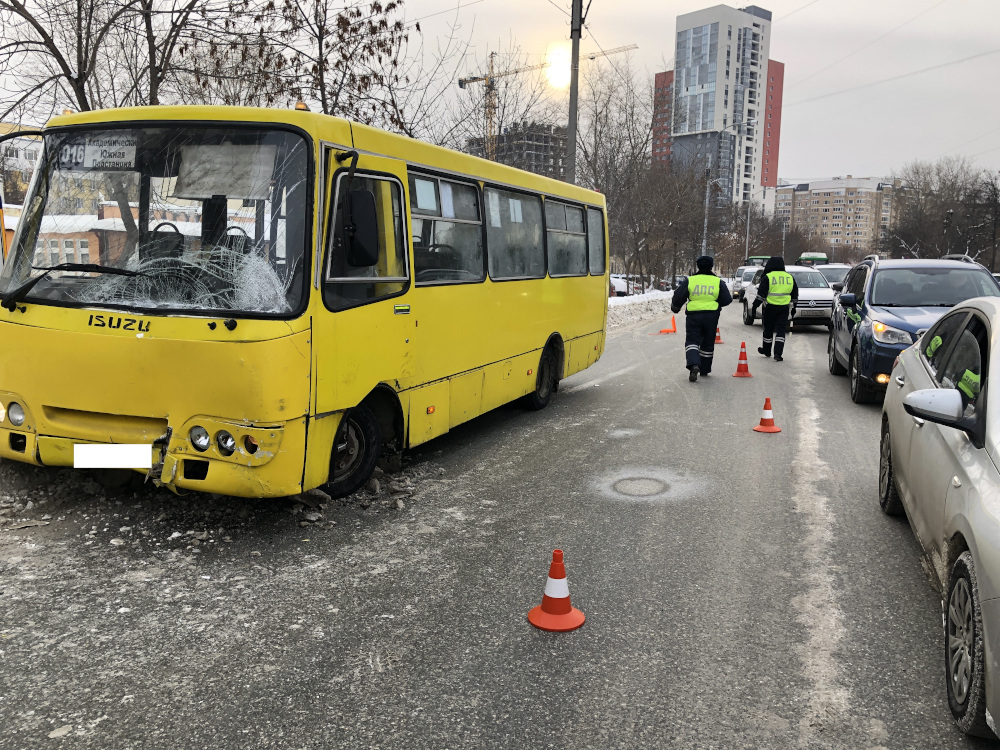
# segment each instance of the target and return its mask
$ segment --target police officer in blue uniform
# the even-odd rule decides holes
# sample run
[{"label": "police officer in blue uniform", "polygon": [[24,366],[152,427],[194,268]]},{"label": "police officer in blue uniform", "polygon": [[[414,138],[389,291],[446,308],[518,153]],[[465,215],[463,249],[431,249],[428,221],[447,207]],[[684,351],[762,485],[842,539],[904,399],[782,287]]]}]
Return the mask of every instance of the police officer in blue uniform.
[{"label": "police officer in blue uniform", "polygon": [[675,315],[686,304],[685,356],[690,382],[696,382],[700,373],[707,376],[711,373],[715,341],[721,308],[733,302],[730,290],[712,270],[715,260],[710,256],[700,256],[696,262],[698,272],[679,284],[673,295],[670,308]]}]

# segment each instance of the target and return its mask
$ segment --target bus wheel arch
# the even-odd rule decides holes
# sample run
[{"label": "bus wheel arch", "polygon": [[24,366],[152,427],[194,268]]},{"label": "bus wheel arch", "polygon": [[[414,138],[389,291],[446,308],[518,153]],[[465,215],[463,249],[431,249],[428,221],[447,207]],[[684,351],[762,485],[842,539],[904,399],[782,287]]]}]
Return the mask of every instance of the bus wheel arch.
[{"label": "bus wheel arch", "polygon": [[334,498],[352,494],[368,482],[381,456],[399,453],[403,431],[403,420],[401,406],[395,393],[387,387],[378,386],[358,405],[345,413],[338,428],[331,451],[329,480],[322,488]]},{"label": "bus wheel arch", "polygon": [[385,471],[394,473],[402,470],[402,453],[406,440],[406,429],[403,408],[396,392],[387,385],[380,384],[361,402],[373,412],[379,424],[381,435],[380,453],[377,463]]},{"label": "bus wheel arch", "polygon": [[558,388],[558,384],[564,370],[565,355],[563,342],[559,334],[552,334],[542,351],[539,361],[535,389],[525,397],[525,405],[532,410],[539,410],[547,406],[553,394]]},{"label": "bus wheel arch", "polygon": [[543,352],[549,351],[554,358],[556,369],[555,386],[554,390],[558,391],[558,385],[565,372],[565,349],[563,339],[559,333],[554,333],[550,335]]}]

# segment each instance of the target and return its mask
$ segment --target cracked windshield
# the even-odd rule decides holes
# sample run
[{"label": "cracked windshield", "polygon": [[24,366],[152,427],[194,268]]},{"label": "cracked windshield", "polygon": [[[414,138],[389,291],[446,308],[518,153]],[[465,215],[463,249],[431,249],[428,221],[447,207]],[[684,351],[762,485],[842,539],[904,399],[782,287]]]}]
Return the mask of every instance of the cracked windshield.
[{"label": "cracked windshield", "polygon": [[23,298],[30,302],[80,306],[96,304],[134,309],[222,311],[282,315],[296,310],[303,296],[307,182],[307,142],[290,132],[189,126],[73,131],[46,135],[40,167],[28,196],[11,255],[0,279],[0,293],[7,295],[30,280],[35,282]]}]

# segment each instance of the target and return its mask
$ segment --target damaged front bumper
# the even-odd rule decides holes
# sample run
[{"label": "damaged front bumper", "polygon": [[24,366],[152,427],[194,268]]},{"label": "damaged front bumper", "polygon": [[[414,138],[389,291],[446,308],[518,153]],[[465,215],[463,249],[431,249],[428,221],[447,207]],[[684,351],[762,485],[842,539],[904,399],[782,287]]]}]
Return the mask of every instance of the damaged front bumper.
[{"label": "damaged front bumper", "polygon": [[[259,425],[207,417],[195,417],[150,443],[152,469],[140,471],[157,484],[175,490],[191,490],[242,497],[279,497],[300,493],[305,455],[306,421],[304,417],[279,424]],[[0,458],[44,466],[72,467],[74,463],[74,444],[118,444],[139,442],[123,435],[121,439],[97,440],[53,435],[37,434],[27,423],[18,429],[6,424],[0,427]],[[190,440],[190,431],[196,425],[204,428],[213,439],[205,450],[197,450]],[[235,448],[230,454],[220,447],[218,436],[224,430],[234,438]]]}]

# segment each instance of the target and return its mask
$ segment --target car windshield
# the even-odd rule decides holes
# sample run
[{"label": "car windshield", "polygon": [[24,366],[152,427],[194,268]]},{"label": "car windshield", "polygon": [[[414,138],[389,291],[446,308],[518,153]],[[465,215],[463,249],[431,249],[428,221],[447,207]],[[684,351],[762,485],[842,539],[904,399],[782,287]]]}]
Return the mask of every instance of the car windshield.
[{"label": "car windshield", "polygon": [[830,283],[842,283],[851,267],[826,267],[818,269]]},{"label": "car windshield", "polygon": [[[0,294],[8,294],[34,277],[42,276],[23,298],[28,302],[68,305],[108,305],[130,309],[189,310],[286,314],[299,308],[306,288],[306,253],[308,144],[302,137],[287,131],[255,128],[165,125],[146,127],[63,131],[46,135],[41,160],[28,194],[9,258],[0,275]],[[100,265],[104,272],[75,269],[45,271],[62,263]]]},{"label": "car windshield", "polygon": [[754,270],[745,271],[742,276],[742,283],[750,283],[752,280],[756,272],[756,269],[752,269]]},{"label": "car windshield", "polygon": [[792,271],[790,272],[799,288],[830,288],[826,279],[819,271]]},{"label": "car windshield", "polygon": [[1000,296],[1000,291],[996,283],[986,271],[969,268],[914,268],[910,269],[886,269],[877,271],[873,279],[870,300],[871,305],[898,307],[950,307],[970,298],[982,296]]}]

